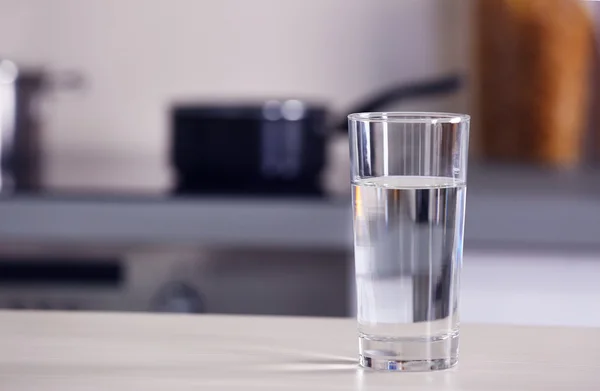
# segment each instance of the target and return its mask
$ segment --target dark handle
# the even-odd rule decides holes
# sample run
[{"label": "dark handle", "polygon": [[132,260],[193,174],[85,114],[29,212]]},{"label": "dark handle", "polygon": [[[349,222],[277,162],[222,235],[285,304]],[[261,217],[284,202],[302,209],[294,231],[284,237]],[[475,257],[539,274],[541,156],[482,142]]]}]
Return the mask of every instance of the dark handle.
[{"label": "dark handle", "polygon": [[[437,79],[417,82],[394,87],[376,94],[353,107],[348,113],[367,112],[376,111],[385,105],[392,103],[399,102],[408,99],[412,99],[427,96],[447,94],[453,93],[459,90],[462,85],[462,78],[458,75],[451,75]],[[336,127],[338,129],[345,132],[347,129],[347,120],[344,116],[344,119],[340,120]]]}]

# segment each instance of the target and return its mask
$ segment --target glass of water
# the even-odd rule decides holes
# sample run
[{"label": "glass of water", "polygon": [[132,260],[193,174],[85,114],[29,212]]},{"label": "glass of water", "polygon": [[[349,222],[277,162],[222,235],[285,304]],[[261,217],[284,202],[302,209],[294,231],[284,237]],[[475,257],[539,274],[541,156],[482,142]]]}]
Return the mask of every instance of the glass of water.
[{"label": "glass of water", "polygon": [[450,368],[458,362],[459,320],[458,301],[460,274],[462,263],[469,125],[469,116],[461,114],[388,112],[384,113],[358,113],[349,115],[349,125],[354,222],[354,241],[360,362],[361,367],[392,371],[426,371]]}]

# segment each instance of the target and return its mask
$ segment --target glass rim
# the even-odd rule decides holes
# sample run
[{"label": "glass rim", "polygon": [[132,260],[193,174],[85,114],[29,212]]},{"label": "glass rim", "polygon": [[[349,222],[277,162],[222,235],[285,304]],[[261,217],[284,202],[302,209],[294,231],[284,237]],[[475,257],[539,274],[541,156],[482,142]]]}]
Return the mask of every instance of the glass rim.
[{"label": "glass rim", "polygon": [[396,123],[419,124],[453,123],[454,124],[462,123],[470,121],[470,116],[466,114],[439,112],[362,112],[360,113],[353,113],[348,115],[348,120],[360,122],[379,123]]}]

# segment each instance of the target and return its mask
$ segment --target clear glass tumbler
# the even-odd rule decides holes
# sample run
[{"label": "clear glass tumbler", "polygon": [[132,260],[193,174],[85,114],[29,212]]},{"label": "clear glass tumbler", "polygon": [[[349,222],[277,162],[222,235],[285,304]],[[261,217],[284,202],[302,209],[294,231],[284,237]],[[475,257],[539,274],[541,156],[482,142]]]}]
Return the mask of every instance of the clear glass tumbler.
[{"label": "clear glass tumbler", "polygon": [[458,297],[463,245],[469,125],[469,116],[461,114],[433,113],[358,113],[349,115],[349,126],[354,222],[354,241],[360,362],[361,367],[391,371],[426,371],[450,368],[458,362],[459,330]]}]

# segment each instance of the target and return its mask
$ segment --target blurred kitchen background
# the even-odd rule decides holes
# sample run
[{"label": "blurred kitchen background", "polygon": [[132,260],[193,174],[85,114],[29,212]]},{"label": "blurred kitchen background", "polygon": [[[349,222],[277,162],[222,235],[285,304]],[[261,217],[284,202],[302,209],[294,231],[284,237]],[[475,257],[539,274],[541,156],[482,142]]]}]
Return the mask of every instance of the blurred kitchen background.
[{"label": "blurred kitchen background", "polygon": [[598,49],[600,2],[571,0],[91,0],[0,0],[0,128],[1,132],[0,267],[0,308],[79,310],[107,310],[346,316],[354,315],[350,194],[345,116],[353,110],[401,110],[468,112],[473,115],[462,297],[462,321],[532,324],[600,325],[600,115]]}]

